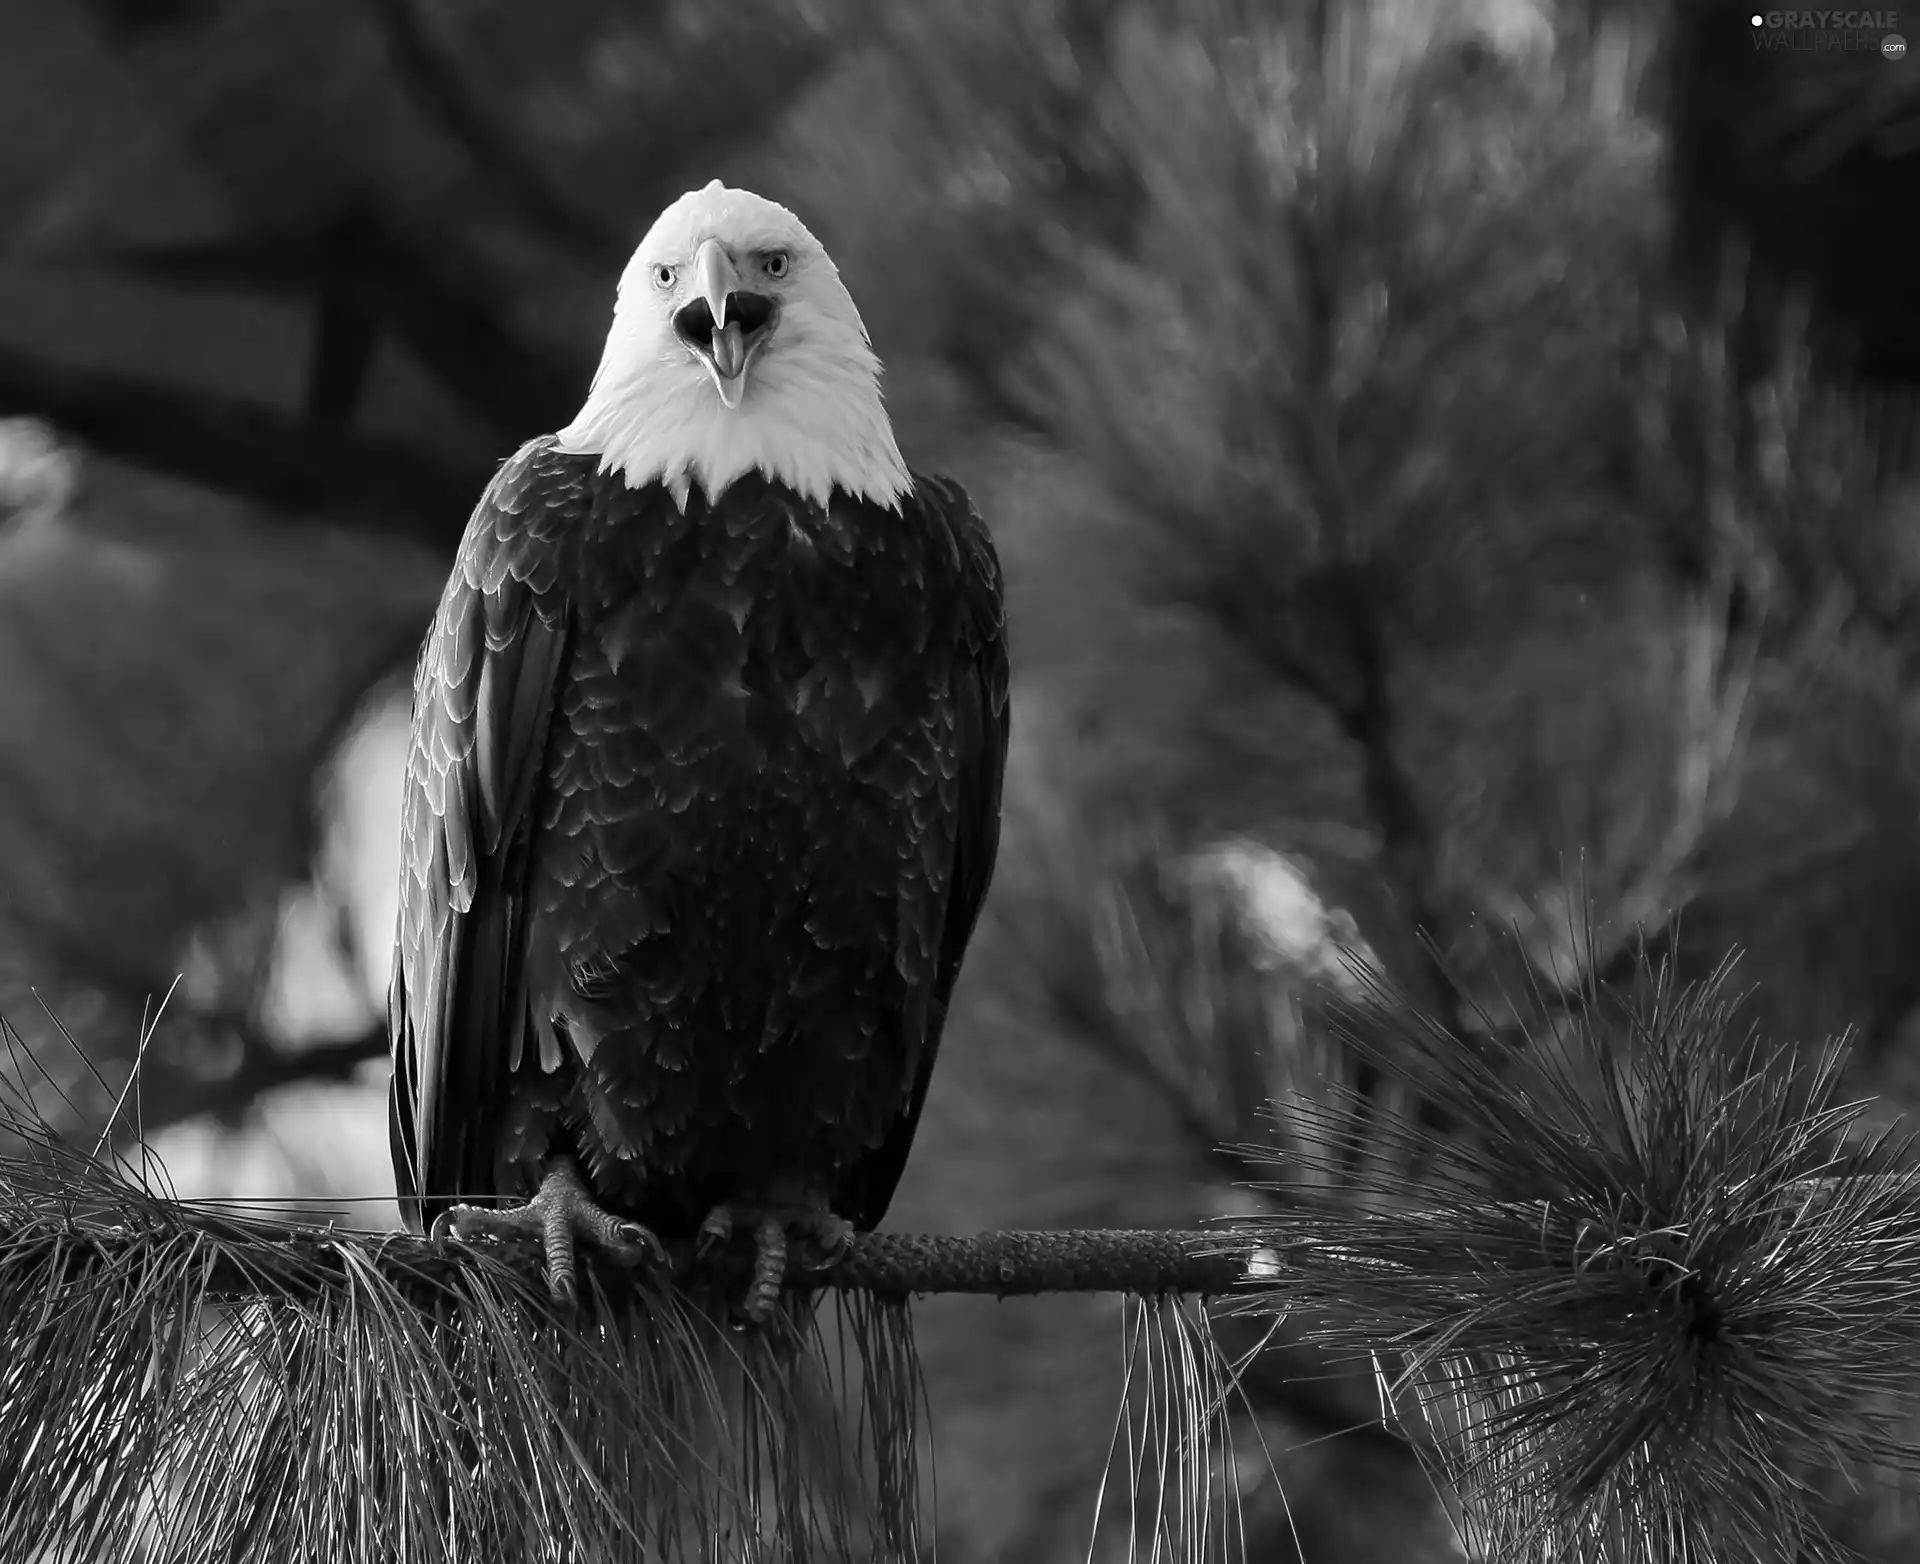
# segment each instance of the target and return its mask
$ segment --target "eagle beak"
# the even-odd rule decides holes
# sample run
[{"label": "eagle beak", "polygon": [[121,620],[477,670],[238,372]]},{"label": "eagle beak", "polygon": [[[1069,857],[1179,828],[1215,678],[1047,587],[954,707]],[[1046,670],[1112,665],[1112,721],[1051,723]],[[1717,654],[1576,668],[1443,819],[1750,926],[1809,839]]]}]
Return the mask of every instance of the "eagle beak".
[{"label": "eagle beak", "polygon": [[724,407],[737,408],[744,396],[747,369],[755,353],[770,334],[774,312],[773,301],[761,295],[740,291],[740,278],[730,256],[719,240],[707,239],[697,250],[693,265],[693,300],[674,314],[674,326],[679,336],[701,359],[709,371]]},{"label": "eagle beak", "polygon": [[711,319],[715,324],[716,348],[719,329],[726,320],[726,303],[738,288],[739,277],[731,258],[718,240],[708,239],[697,250],[694,265],[694,281],[697,295],[706,302]]}]

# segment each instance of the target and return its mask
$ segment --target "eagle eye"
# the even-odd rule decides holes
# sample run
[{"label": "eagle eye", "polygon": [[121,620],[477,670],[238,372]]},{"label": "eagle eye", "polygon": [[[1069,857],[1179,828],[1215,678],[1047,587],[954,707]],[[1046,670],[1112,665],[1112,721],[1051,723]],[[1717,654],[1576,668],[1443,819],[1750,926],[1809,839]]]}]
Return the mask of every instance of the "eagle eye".
[{"label": "eagle eye", "polygon": [[677,272],[673,266],[665,263],[656,263],[652,270],[653,281],[656,288],[664,290],[673,286]]},{"label": "eagle eye", "polygon": [[771,278],[777,280],[786,276],[790,268],[790,256],[785,250],[772,250],[765,253],[762,258],[762,264],[767,275]]}]

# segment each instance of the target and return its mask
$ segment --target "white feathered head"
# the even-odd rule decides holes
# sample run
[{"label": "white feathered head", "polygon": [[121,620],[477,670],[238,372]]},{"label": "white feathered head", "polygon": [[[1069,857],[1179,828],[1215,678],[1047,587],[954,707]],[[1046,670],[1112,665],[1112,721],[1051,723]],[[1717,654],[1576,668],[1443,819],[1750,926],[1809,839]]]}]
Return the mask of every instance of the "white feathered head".
[{"label": "white feathered head", "polygon": [[621,277],[613,322],[589,396],[578,417],[558,436],[564,449],[598,455],[635,487],[661,480],[683,504],[691,482],[715,499],[737,478],[756,469],[823,505],[834,488],[891,507],[912,487],[879,393],[880,366],[856,307],[830,257],[804,224],[784,206],[716,181],[670,204],[646,235]]}]

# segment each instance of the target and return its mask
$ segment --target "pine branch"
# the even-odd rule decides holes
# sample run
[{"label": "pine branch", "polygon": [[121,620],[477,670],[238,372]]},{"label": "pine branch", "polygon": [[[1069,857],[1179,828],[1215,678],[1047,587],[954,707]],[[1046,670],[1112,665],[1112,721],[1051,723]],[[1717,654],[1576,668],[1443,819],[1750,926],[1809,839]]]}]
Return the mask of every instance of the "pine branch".
[{"label": "pine branch", "polygon": [[[239,234],[210,242],[117,245],[79,252],[72,260],[173,290],[312,301],[322,359],[326,356],[325,317],[358,310],[377,332],[389,332],[406,346],[454,402],[502,435],[517,440],[569,418],[593,362],[572,364],[523,340],[481,269],[441,235],[421,236],[367,200],[293,230]],[[340,425],[349,420],[362,388],[341,388]]]},{"label": "pine branch", "polygon": [[[409,1233],[362,1234],[297,1221],[234,1215],[205,1204],[156,1201],[149,1213],[133,1222],[88,1223],[54,1203],[0,1217],[0,1253],[6,1265],[39,1266],[59,1250],[68,1280],[76,1284],[87,1270],[141,1269],[182,1238],[200,1238],[210,1247],[203,1297],[229,1303],[318,1298],[344,1283],[349,1271],[378,1273],[399,1289],[444,1288],[475,1267],[490,1267],[504,1256],[530,1272],[538,1253],[511,1245],[452,1245]],[[1192,1294],[1217,1297],[1248,1285],[1270,1285],[1248,1268],[1263,1239],[1220,1231],[1104,1230],[998,1231],[969,1237],[882,1233],[857,1234],[848,1253],[829,1271],[814,1274],[794,1258],[788,1284],[897,1298],[942,1294],[1011,1297],[1061,1293]],[[696,1275],[690,1254],[676,1252],[676,1271],[684,1281]]]},{"label": "pine branch", "polygon": [[[1104,1229],[1004,1230],[968,1236],[874,1232],[855,1235],[846,1254],[827,1271],[810,1270],[797,1255],[790,1260],[788,1286],[902,1298],[955,1294],[1007,1298],[1063,1294],[1193,1295],[1211,1298],[1269,1295],[1283,1299],[1309,1277],[1314,1292],[1343,1278],[1378,1288],[1421,1276],[1417,1266],[1371,1253],[1362,1218],[1350,1240],[1330,1238],[1326,1213],[1232,1221],[1210,1229]],[[89,1268],[140,1270],[185,1237],[208,1246],[202,1296],[225,1303],[316,1299],[345,1284],[349,1273],[378,1274],[398,1289],[445,1289],[466,1273],[505,1264],[531,1281],[537,1273],[538,1251],[513,1243],[450,1243],[407,1232],[369,1234],[283,1218],[237,1214],[215,1202],[149,1201],[141,1218],[89,1220],[57,1198],[0,1216],[0,1260],[26,1268],[50,1262],[57,1250],[69,1282],[77,1283]],[[1778,1217],[1791,1225],[1819,1206],[1912,1200],[1916,1235],[1920,1237],[1920,1189],[1908,1174],[1805,1180],[1788,1192]],[[1557,1225],[1554,1201],[1488,1203],[1475,1217],[1459,1210],[1400,1214],[1392,1225],[1467,1221],[1551,1230]],[[1615,1237],[1607,1264],[1631,1269],[1669,1255],[1681,1235],[1664,1225]],[[677,1282],[730,1281],[749,1261],[743,1253],[708,1269],[681,1246],[669,1249]],[[602,1282],[618,1287],[617,1272],[607,1271]]]},{"label": "pine branch", "polygon": [[1846,1049],[1767,1049],[1743,1026],[1725,966],[1709,982],[1681,988],[1664,968],[1635,996],[1584,991],[1582,1005],[1530,1039],[1525,1055],[1455,1036],[1380,992],[1372,1027],[1339,1026],[1339,1038],[1361,1061],[1395,1072],[1443,1131],[1401,1113],[1360,1122],[1349,1099],[1291,1109],[1320,1122],[1333,1166],[1362,1134],[1398,1153],[1363,1163],[1341,1194],[1271,1225],[1286,1240],[1284,1300],[1331,1354],[1373,1355],[1384,1399],[1460,1501],[1471,1553],[1529,1564],[1753,1558],[1844,1559],[1829,1529],[1842,1495],[1876,1492],[1910,1505],[1920,1464],[1920,1323],[1906,1301],[1920,1284],[1920,1175],[1910,1139],[1862,1134],[1863,1104],[1839,1097]]},{"label": "pine branch", "polygon": [[[1210,1231],[1001,1232],[965,1237],[862,1234],[834,1270],[789,1281],[835,1292],[865,1327],[857,1359],[872,1403],[875,1349],[909,1294],[1015,1295],[1066,1292],[1236,1294],[1242,1307],[1307,1313],[1307,1339],[1387,1358],[1385,1397],[1475,1508],[1468,1528],[1500,1542],[1490,1558],[1663,1560],[1658,1539],[1724,1529],[1710,1485],[1637,1492],[1619,1479],[1645,1449],[1702,1428],[1696,1377],[1678,1402],[1645,1383],[1607,1397],[1560,1366],[1585,1352],[1620,1369],[1682,1314],[1695,1323],[1718,1310],[1772,1305],[1673,1284],[1689,1257],[1740,1241],[1745,1256],[1820,1232],[1823,1212],[1872,1248],[1920,1246],[1920,1194],[1910,1173],[1812,1178],[1758,1192],[1773,1220],[1753,1231],[1751,1187],[1725,1190],[1726,1226],[1691,1232],[1649,1219],[1593,1234],[1557,1201],[1493,1201],[1375,1219],[1309,1210]],[[525,1336],[535,1373],[563,1385],[625,1375],[566,1414],[592,1423],[601,1393],[691,1394],[671,1366],[695,1348],[700,1299],[738,1286],[747,1260],[696,1277],[682,1252],[676,1282],[591,1267],[585,1312],[573,1319],[548,1307],[530,1251],[437,1244],[412,1235],[356,1235],[55,1179],[26,1192],[16,1176],[0,1238],[0,1338],[14,1364],[45,1363],[51,1386],[20,1372],[0,1404],[0,1451],[59,1425],[77,1471],[92,1422],[59,1407],[107,1402],[86,1377],[125,1362],[127,1421],[148,1425],[184,1471],[208,1459],[184,1425],[220,1429],[259,1379],[220,1368],[220,1340],[192,1335],[194,1317],[251,1321],[239,1346],[247,1367],[269,1341],[277,1361],[401,1358],[416,1376],[441,1352]],[[1180,1358],[1158,1346],[1161,1401],[1185,1403],[1178,1481],[1203,1483],[1232,1401],[1232,1368],[1191,1316],[1142,1315],[1143,1329],[1181,1336]],[[533,1391],[505,1406],[489,1384],[464,1381],[457,1357],[430,1371],[439,1441],[469,1426],[514,1428],[549,1418]],[[1913,1344],[1891,1296],[1878,1304],[1879,1342],[1845,1319],[1816,1368],[1840,1392],[1857,1388],[1877,1346]],[[670,1440],[679,1414],[637,1413],[622,1400],[603,1460],[640,1449],[653,1482],[679,1482],[679,1456],[646,1454]],[[1831,1408],[1792,1438],[1920,1468],[1920,1449],[1833,1421]],[[351,1411],[342,1383],[284,1392],[301,1419],[319,1397],[321,1431]],[[185,1526],[195,1540],[227,1535],[239,1495],[222,1491]],[[596,1535],[627,1539],[646,1528],[638,1500],[595,1519]],[[1562,1466],[1537,1451],[1600,1437],[1610,1463]],[[1768,1516],[1818,1548],[1818,1529],[1795,1521],[1794,1478]],[[1595,1528],[1640,1537],[1613,1555],[1565,1542]],[[147,1380],[150,1364],[179,1355],[201,1361],[179,1384]],[[444,1523],[487,1534],[522,1498]],[[699,1406],[700,1418],[754,1417],[764,1399]],[[1580,1504],[1543,1515],[1540,1486],[1576,1489]],[[556,1473],[516,1471],[515,1482],[579,1481],[571,1454]],[[911,1448],[890,1437],[872,1458],[898,1466]],[[1514,1445],[1535,1452],[1534,1469],[1487,1454]],[[0,1501],[0,1537],[27,1523]],[[890,1510],[881,1519],[896,1532],[913,1525],[910,1513]],[[1589,1241],[1554,1252],[1571,1221]],[[1551,1533],[1551,1548],[1527,1551],[1525,1532]],[[283,1431],[249,1440],[263,1460]],[[1855,1294],[1872,1265],[1846,1267]],[[1491,1502],[1474,1479],[1503,1484]],[[608,1331],[625,1341],[608,1360]],[[1478,1245],[1451,1242],[1474,1228]]]},{"label": "pine branch", "polygon": [[[622,179],[648,174],[645,185],[623,187],[620,204],[630,212],[657,212],[690,183],[703,181],[736,150],[755,141],[840,58],[840,39],[864,37],[865,0],[855,0],[829,22],[803,8],[770,6],[723,8],[691,38],[673,24],[669,6],[630,4],[611,14],[595,41],[601,47],[626,46],[675,63],[678,92],[637,91],[600,99],[578,78],[570,85],[602,119],[585,155],[622,156]],[[486,182],[514,206],[533,234],[562,241],[583,259],[623,262],[640,234],[609,222],[577,190],[595,188],[578,146],[567,148],[571,184],[542,162],[528,127],[503,108],[515,95],[487,64],[487,21],[481,13],[446,7],[422,7],[417,0],[376,0],[379,19],[401,82],[424,112],[462,149]]]},{"label": "pine branch", "polygon": [[[1134,1480],[1181,1489],[1181,1516],[1206,1512],[1243,1382],[1185,1292],[1255,1316],[1286,1316],[1307,1345],[1376,1367],[1384,1407],[1456,1496],[1474,1556],[1526,1564],[1670,1564],[1675,1557],[1840,1559],[1827,1502],[1845,1485],[1905,1493],[1920,1468],[1920,1173],[1907,1144],[1857,1133],[1863,1105],[1839,1099],[1843,1051],[1761,1053],[1737,1030],[1726,974],[1687,990],[1662,975],[1633,1000],[1594,993],[1522,1054],[1449,1031],[1382,990],[1339,1041],[1405,1086],[1407,1107],[1359,1114],[1352,1092],[1284,1109],[1315,1123],[1286,1162],[1249,1148],[1272,1168],[1273,1212],[1206,1230],[860,1236],[834,1268],[788,1274],[791,1318],[806,1325],[822,1292],[856,1328],[861,1418],[873,1434],[877,1524],[898,1537],[914,1527],[910,1296],[1108,1291],[1135,1295],[1153,1425],[1127,1457]],[[57,1534],[85,1544],[75,1556],[126,1556],[121,1507],[158,1488],[169,1557],[264,1558],[292,1537],[360,1537],[345,1557],[394,1557],[398,1538],[459,1537],[435,1555],[692,1558],[705,1527],[768,1523],[751,1452],[687,1514],[680,1497],[692,1430],[787,1450],[777,1525],[804,1528],[847,1491],[799,1473],[790,1359],[756,1357],[746,1401],[715,1399],[707,1355],[758,1353],[714,1329],[744,1282],[747,1255],[619,1273],[587,1257],[583,1312],[556,1311],[528,1251],[351,1232],[166,1197],[10,1107],[0,1078],[0,1116],[21,1149],[0,1159],[0,1471],[28,1456],[54,1476],[30,1494],[0,1493],[0,1540]],[[846,1511],[832,1519],[830,1556],[860,1556]],[[371,1477],[356,1498],[330,1478],[343,1456]],[[1172,1559],[1214,1557],[1201,1531],[1181,1530]],[[532,1515],[566,1518],[538,1550],[525,1533]],[[166,1488],[209,1470],[211,1489]]]},{"label": "pine branch", "polygon": [[595,258],[619,262],[630,248],[626,237],[590,207],[572,200],[524,149],[524,138],[489,114],[485,95],[472,89],[411,0],[376,0],[377,12],[402,79],[478,167],[534,224]]},{"label": "pine branch", "polygon": [[458,537],[487,473],[437,459],[398,443],[311,429],[243,399],[152,382],[110,371],[64,365],[8,350],[0,351],[0,415],[24,414],[44,419],[112,456],[293,513],[324,511],[335,522],[445,547]]},{"label": "pine branch", "polygon": [[224,1028],[224,1040],[239,1045],[240,1061],[212,1078],[163,1058],[149,1057],[140,1064],[142,1079],[140,1130],[147,1137],[184,1120],[206,1117],[235,1122],[266,1093],[297,1085],[352,1081],[363,1065],[389,1055],[390,1042],[384,1025],[361,1033],[291,1049],[272,1042],[250,1027]]}]

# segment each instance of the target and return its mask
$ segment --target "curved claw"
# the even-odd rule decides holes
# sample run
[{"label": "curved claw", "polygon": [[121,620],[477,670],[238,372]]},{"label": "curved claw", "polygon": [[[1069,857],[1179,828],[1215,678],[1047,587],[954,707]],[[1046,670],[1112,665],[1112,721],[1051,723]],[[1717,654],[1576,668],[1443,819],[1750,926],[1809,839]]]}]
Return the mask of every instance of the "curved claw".
[{"label": "curved claw", "polygon": [[704,1260],[731,1241],[735,1228],[735,1215],[732,1207],[721,1205],[713,1208],[702,1221],[696,1237],[696,1255]]},{"label": "curved claw", "polygon": [[846,1258],[855,1237],[855,1230],[851,1222],[830,1212],[818,1212],[805,1224],[795,1224],[795,1234],[806,1241],[806,1247],[800,1257],[800,1263],[807,1271],[820,1272],[830,1270]]},{"label": "curved claw", "polygon": [[665,1246],[652,1230],[637,1222],[623,1221],[616,1224],[612,1234],[621,1247],[612,1251],[625,1263],[632,1264],[645,1260],[662,1267],[670,1266],[671,1258]]},{"label": "curved claw", "polygon": [[501,1209],[461,1204],[450,1207],[437,1217],[428,1236],[438,1242],[470,1243],[478,1238],[506,1241],[524,1241],[541,1237],[543,1232],[543,1215],[549,1205],[538,1198],[526,1205]]}]

